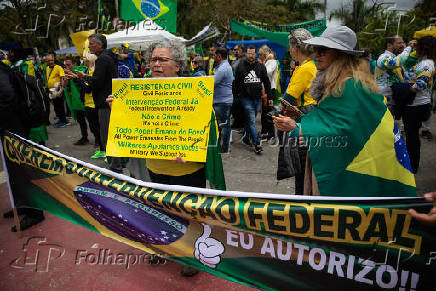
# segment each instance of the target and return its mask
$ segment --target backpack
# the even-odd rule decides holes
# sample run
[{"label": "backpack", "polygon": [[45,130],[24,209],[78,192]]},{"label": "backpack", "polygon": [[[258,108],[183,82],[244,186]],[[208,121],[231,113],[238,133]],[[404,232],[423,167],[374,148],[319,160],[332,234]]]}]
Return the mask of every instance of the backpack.
[{"label": "backpack", "polygon": [[47,95],[42,82],[38,79],[32,76],[26,74],[17,69],[13,69],[7,68],[11,82],[18,98],[18,108],[20,112],[20,118],[27,127],[32,128],[40,126],[46,123],[49,108],[49,103]]}]

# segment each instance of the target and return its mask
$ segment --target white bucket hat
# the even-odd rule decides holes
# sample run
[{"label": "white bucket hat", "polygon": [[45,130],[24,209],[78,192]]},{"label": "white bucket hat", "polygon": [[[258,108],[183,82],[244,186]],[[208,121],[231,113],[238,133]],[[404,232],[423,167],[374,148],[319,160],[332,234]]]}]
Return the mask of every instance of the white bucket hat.
[{"label": "white bucket hat", "polygon": [[355,32],[346,26],[335,26],[333,27],[329,27],[322,33],[320,37],[316,37],[303,41],[303,43],[315,46],[320,46],[338,50],[347,53],[357,55],[364,53],[361,51],[353,50],[357,43],[357,40]]}]

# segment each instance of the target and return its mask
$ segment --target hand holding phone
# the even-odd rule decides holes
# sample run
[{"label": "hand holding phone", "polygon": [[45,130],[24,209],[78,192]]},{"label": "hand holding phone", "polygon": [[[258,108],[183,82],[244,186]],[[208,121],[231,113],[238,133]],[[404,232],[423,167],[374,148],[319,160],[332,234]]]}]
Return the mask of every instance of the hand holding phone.
[{"label": "hand holding phone", "polygon": [[282,98],[279,99],[282,104],[284,108],[284,112],[285,116],[287,116],[295,120],[296,119],[297,119],[304,114],[303,113],[298,107],[291,104],[289,102]]}]

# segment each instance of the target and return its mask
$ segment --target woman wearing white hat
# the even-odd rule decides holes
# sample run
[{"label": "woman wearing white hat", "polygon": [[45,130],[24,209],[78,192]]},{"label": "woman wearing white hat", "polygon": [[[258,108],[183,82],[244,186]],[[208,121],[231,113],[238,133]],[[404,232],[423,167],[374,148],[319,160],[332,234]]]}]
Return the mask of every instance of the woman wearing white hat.
[{"label": "woman wearing white hat", "polygon": [[289,117],[281,116],[274,118],[275,126],[280,130],[289,132],[289,135],[304,137],[309,153],[306,165],[304,195],[346,196],[416,196],[416,186],[405,144],[394,125],[394,120],[386,106],[384,96],[378,93],[378,87],[365,62],[358,57],[361,52],[354,50],[357,42],[355,33],[346,26],[328,27],[320,37],[316,37],[303,42],[314,46],[316,54],[316,63],[319,73],[312,83],[311,94],[319,102],[315,108],[301,118],[301,123],[297,123]]}]

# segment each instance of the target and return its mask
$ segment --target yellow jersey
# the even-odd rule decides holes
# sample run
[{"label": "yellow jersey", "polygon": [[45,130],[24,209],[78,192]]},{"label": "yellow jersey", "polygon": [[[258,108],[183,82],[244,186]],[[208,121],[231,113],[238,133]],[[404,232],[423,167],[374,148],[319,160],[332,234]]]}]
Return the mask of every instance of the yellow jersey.
[{"label": "yellow jersey", "polygon": [[301,65],[296,67],[294,71],[286,91],[286,93],[297,99],[295,100],[298,107],[317,103],[313,98],[310,93],[310,87],[312,82],[316,75],[317,71],[315,64],[313,60],[309,58],[304,61]]},{"label": "yellow jersey", "polygon": [[53,68],[47,67],[46,75],[47,79],[47,87],[50,88],[54,88],[54,84],[61,81],[61,77],[65,77],[65,73],[62,67],[58,65],[54,65],[54,67]]}]

